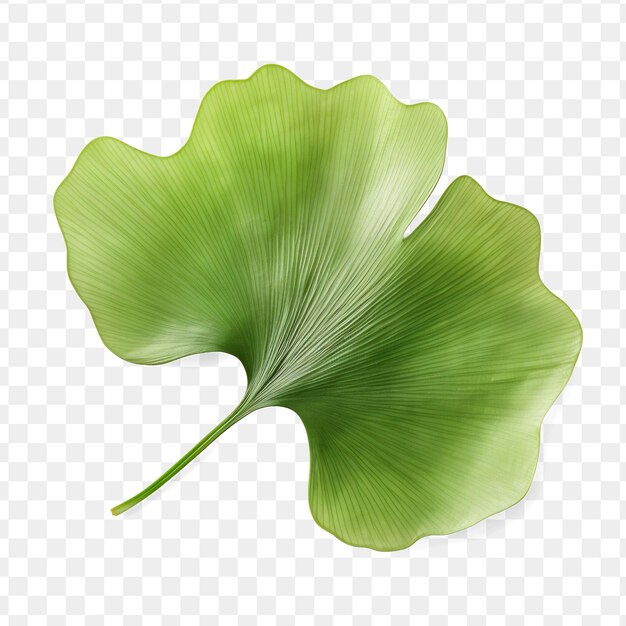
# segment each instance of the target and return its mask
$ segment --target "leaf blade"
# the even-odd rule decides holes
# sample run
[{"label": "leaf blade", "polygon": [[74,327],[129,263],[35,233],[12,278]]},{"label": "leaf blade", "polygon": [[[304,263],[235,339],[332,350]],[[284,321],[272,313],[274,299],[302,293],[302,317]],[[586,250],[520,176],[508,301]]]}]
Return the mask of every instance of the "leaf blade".
[{"label": "leaf blade", "polygon": [[[432,191],[442,171],[448,129],[442,112],[432,104],[402,105],[373,77],[358,77],[325,91],[310,87],[282,67],[266,65],[247,80],[218,83],[203,100],[189,141],[171,157],[155,157],[106,137],[89,144],[55,195],[55,208],[68,248],[68,271],[75,288],[88,307],[104,343],[120,357],[137,363],[158,364],[198,352],[225,351],[240,359],[248,376],[245,412],[273,404],[293,408],[305,424],[311,448],[310,505],[317,522],[348,543],[384,550],[404,548],[423,535],[453,532],[517,501],[528,488],[536,463],[541,419],[570,376],[581,345],[580,325],[569,309],[546,289],[538,276],[539,228],[526,210],[491,198],[468,176],[453,181],[427,219],[405,240],[402,233]],[[173,468],[184,466],[215,438],[210,434]]]}]

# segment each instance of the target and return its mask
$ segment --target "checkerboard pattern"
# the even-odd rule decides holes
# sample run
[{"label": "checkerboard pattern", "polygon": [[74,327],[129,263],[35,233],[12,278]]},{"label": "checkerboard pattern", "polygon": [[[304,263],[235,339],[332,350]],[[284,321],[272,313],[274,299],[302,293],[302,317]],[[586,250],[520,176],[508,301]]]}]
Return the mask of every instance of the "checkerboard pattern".
[{"label": "checkerboard pattern", "polygon": [[[625,536],[626,430],[619,417],[626,395],[624,290],[626,286],[626,220],[622,197],[625,187],[626,6],[615,0],[496,2],[353,2],[324,0],[296,5],[280,0],[206,2],[10,0],[0,5],[0,148],[2,305],[0,319],[0,622],[12,625],[214,624],[323,626],[327,624],[384,625],[621,624],[626,608]],[[543,228],[542,274],[547,285],[571,305],[585,328],[584,348],[570,384],[544,420],[542,452],[534,484],[524,502],[454,536],[425,538],[406,551],[388,554],[347,547],[314,524],[307,505],[308,446],[296,414],[267,408],[234,427],[161,492],[120,519],[107,510],[153,479],[228,413],[244,392],[245,376],[237,360],[227,355],[205,354],[156,368],[125,364],[106,350],[66,275],[64,244],[53,213],[52,195],[87,140],[106,134],[160,155],[174,152],[187,137],[202,95],[216,80],[246,76],[265,62],[279,62],[322,88],[364,72],[377,75],[404,102],[431,100],[441,106],[449,118],[448,162],[432,200],[459,174],[470,173],[494,196],[524,205],[538,216]]]}]

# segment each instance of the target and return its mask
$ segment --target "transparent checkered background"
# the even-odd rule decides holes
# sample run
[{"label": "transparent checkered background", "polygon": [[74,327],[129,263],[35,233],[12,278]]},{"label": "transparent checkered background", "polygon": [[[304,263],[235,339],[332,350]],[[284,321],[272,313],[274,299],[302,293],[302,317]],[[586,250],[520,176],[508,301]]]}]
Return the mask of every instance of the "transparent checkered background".
[{"label": "transparent checkered background", "polygon": [[[620,421],[620,403],[625,400],[624,303],[626,248],[622,194],[626,183],[624,121],[626,12],[616,1],[480,3],[341,2],[290,3],[279,1],[205,3],[187,2],[67,2],[33,0],[0,4],[0,152],[2,285],[0,403],[0,623],[37,625],[160,624],[221,624],[452,624],[619,624],[625,607],[624,539],[625,431]],[[218,79],[245,77],[265,62],[280,62],[321,88],[362,73],[375,73],[404,102],[432,100],[445,109],[449,122],[448,162],[435,196],[457,175],[469,172],[495,196],[527,206],[543,223],[543,278],[578,314],[586,331],[583,352],[569,385],[545,419],[540,463],[533,486],[522,504],[454,536],[423,539],[406,551],[386,554],[346,546],[314,524],[307,505],[308,450],[304,430],[293,412],[268,409],[245,419],[159,494],[123,517],[113,518],[108,509],[156,477],[230,411],[244,391],[245,376],[234,357],[206,354],[157,368],[126,364],[104,349],[87,312],[67,281],[63,241],[53,214],[52,194],[88,140],[106,134],[162,155],[175,151],[187,137],[202,94]]]}]

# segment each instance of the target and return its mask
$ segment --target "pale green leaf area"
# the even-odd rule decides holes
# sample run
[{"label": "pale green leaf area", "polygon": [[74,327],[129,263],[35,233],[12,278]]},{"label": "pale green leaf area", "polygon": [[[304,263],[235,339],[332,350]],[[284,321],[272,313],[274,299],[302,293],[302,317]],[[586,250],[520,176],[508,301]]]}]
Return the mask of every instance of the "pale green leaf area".
[{"label": "pale green leaf area", "polygon": [[152,156],[108,137],[91,141],[55,194],[54,205],[68,247],[68,269],[73,285],[88,307],[104,343],[120,358],[139,364],[160,364],[199,352],[229,352],[242,362],[249,382],[245,396],[235,411],[150,487],[112,510],[120,514],[154,492],[233,424],[260,407],[281,406],[293,410],[305,425],[311,452],[309,502],[315,521],[346,543],[381,550],[403,549],[425,535],[453,533],[514,504],[526,494],[536,467],[542,418],[568,381],[581,346],[581,327],[570,309],[544,286],[538,274],[540,235],[537,221],[526,209],[491,198],[471,177],[456,178],[421,225],[406,238],[404,231],[432,192],[444,163],[448,127],[442,111],[431,103],[403,105],[372,76],[357,77],[326,91],[313,88],[282,67],[263,67],[246,80],[218,82],[204,98],[188,142],[171,157]]}]

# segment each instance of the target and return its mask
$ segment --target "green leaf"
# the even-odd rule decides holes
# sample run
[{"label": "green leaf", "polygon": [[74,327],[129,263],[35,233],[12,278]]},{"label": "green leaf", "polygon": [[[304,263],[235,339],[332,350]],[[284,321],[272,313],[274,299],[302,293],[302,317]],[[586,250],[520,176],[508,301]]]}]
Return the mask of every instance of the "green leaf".
[{"label": "green leaf", "polygon": [[541,420],[568,380],[581,347],[581,327],[570,309],[543,286],[538,274],[540,229],[536,220],[526,209],[490,198],[471,177],[456,178],[421,225],[407,238],[403,233],[436,184],[444,163],[447,128],[443,113],[433,104],[402,105],[373,77],[358,77],[328,90],[314,89],[280,66],[264,66],[247,80],[218,82],[204,98],[189,141],[172,157],[152,156],[108,137],[91,141],[55,194],[55,209],[68,247],[68,271],[76,290],[87,305],[104,343],[121,358],[140,364],[158,364],[199,352],[222,351],[237,356],[247,371],[248,388],[240,406],[154,484],[113,510],[120,514],[155,491],[230,426],[260,407],[281,406],[295,410],[306,428],[311,452],[309,503],[316,522],[347,543],[382,550],[402,549],[425,535],[455,532],[515,503],[527,492],[536,467]]}]

